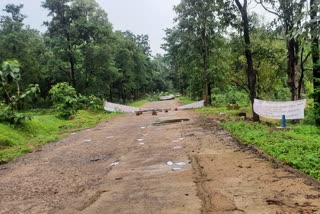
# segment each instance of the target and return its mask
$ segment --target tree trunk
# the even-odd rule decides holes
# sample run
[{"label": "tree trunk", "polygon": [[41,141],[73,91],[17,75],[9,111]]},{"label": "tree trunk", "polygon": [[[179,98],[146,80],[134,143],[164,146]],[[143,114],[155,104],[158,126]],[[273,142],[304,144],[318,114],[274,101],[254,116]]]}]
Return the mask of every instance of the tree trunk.
[{"label": "tree trunk", "polygon": [[109,90],[110,96],[109,94],[110,100],[110,102],[113,102],[113,95],[112,88],[113,88],[111,84]]},{"label": "tree trunk", "polygon": [[[319,51],[319,41],[316,29],[318,26],[318,22],[313,22],[311,28],[312,41],[311,46],[313,66],[313,74],[314,94],[314,106],[316,114],[316,125],[320,127],[320,71],[319,58],[320,60]],[[311,11],[310,18],[313,19],[317,18],[318,4],[316,0],[310,0],[310,7]]]},{"label": "tree trunk", "polygon": [[240,11],[242,16],[243,32],[245,43],[245,52],[247,63],[247,71],[248,85],[250,96],[252,112],[253,112],[253,119],[254,121],[258,121],[260,120],[259,115],[258,115],[254,112],[253,107],[254,100],[256,97],[256,84],[257,74],[253,67],[253,63],[252,54],[250,46],[251,45],[250,40],[249,27],[249,23],[247,11],[247,0],[244,0],[244,4],[242,6],[239,0],[235,0],[238,7]]},{"label": "tree trunk", "polygon": [[76,90],[76,86],[75,69],[75,62],[72,48],[70,36],[67,32],[68,51],[69,60],[70,66],[70,74],[71,80],[71,84]]},{"label": "tree trunk", "polygon": [[298,78],[298,54],[297,56],[298,49],[298,45],[294,38],[293,38],[289,40],[287,44],[288,54],[288,74],[288,85],[290,88],[291,96],[291,101],[298,100],[299,96],[299,92],[298,88],[299,83]]}]

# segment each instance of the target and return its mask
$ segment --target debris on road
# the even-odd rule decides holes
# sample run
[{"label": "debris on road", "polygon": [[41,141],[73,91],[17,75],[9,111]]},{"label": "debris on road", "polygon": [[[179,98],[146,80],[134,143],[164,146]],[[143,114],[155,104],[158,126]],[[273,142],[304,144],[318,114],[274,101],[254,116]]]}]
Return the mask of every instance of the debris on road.
[{"label": "debris on road", "polygon": [[186,163],[184,162],[177,162],[173,164],[180,166],[186,165]]},{"label": "debris on road", "polygon": [[114,163],[110,164],[110,167],[112,167],[117,165],[121,162],[112,162]]},{"label": "debris on road", "polygon": [[167,165],[172,166],[174,163],[171,161],[166,162]]},{"label": "debris on road", "polygon": [[86,139],[88,140],[84,140],[84,142],[91,142],[93,140],[90,139]]},{"label": "debris on road", "polygon": [[178,149],[182,149],[182,146],[176,146],[172,148],[176,150]]},{"label": "debris on road", "polygon": [[110,139],[115,137],[113,136],[110,136],[106,137],[106,139]]},{"label": "debris on road", "polygon": [[164,117],[166,118],[160,118],[156,120],[152,123],[152,125],[157,126],[164,125],[166,124],[177,123],[185,121],[189,121],[191,119],[187,118],[170,118]]}]

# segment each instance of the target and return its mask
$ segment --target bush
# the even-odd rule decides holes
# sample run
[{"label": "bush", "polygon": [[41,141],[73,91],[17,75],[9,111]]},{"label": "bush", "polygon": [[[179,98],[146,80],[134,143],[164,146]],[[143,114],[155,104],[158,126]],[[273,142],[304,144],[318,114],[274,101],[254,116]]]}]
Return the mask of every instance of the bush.
[{"label": "bush", "polygon": [[220,107],[222,106],[226,106],[231,103],[235,104],[236,103],[240,105],[241,106],[248,106],[250,103],[249,97],[247,93],[236,89],[237,88],[231,87],[229,87],[227,91],[223,92],[219,90],[221,89],[216,88],[212,90],[212,95],[213,93],[212,99],[214,106]]},{"label": "bush", "polygon": [[60,116],[64,118],[68,118],[72,115],[76,114],[78,107],[77,109],[78,102],[77,97],[76,90],[66,82],[62,82],[55,85],[50,89],[49,94],[51,95],[51,99],[54,105],[54,108],[58,111],[59,115]]},{"label": "bush", "polygon": [[29,116],[24,115],[20,113],[15,112],[10,106],[2,103],[0,103],[0,121],[8,122],[11,124],[16,125],[20,125],[24,123],[25,121],[30,120],[31,120],[31,117]]},{"label": "bush", "polygon": [[31,117],[21,114],[17,112],[20,106],[24,104],[27,100],[35,97],[40,91],[38,84],[30,84],[25,90],[21,90],[20,84],[19,83],[21,80],[20,65],[18,61],[14,60],[3,61],[0,72],[0,88],[5,94],[7,104],[0,103],[0,121],[4,121],[14,125],[18,124],[18,125],[23,123],[27,120],[31,120]]},{"label": "bush", "polygon": [[87,109],[96,111],[103,110],[103,100],[93,95],[89,96],[78,95],[78,109]]}]

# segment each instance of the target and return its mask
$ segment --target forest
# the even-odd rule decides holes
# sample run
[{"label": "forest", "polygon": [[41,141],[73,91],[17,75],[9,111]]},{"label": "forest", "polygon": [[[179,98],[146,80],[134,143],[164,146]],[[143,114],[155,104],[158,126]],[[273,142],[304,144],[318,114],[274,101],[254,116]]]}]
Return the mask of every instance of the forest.
[{"label": "forest", "polygon": [[[76,95],[91,96],[119,103],[126,103],[150,94],[165,91],[177,91],[196,100],[206,99],[206,104],[211,105],[225,104],[229,102],[253,102],[254,98],[269,100],[297,100],[303,98],[309,98],[315,101],[309,104],[314,107],[313,115],[316,123],[320,126],[319,111],[319,43],[317,34],[319,29],[317,20],[318,6],[314,1],[265,1],[261,0],[256,2],[273,16],[274,20],[269,23],[256,13],[248,10],[248,2],[222,0],[218,1],[205,0],[201,1],[185,0],[174,8],[177,15],[174,28],[166,29],[165,42],[163,46],[167,53],[163,56],[159,54],[152,56],[150,48],[148,35],[135,35],[131,32],[114,31],[105,11],[93,0],[66,0],[62,1],[46,0],[41,6],[48,10],[50,21],[44,23],[47,28],[46,32],[42,33],[24,24],[25,15],[21,14],[22,5],[8,4],[3,10],[8,14],[1,17],[0,40],[1,84],[2,106],[8,105],[15,109],[46,108],[51,106],[49,91],[56,84],[66,82],[75,90]],[[253,117],[255,121],[260,120],[255,113]]]},{"label": "forest", "polygon": [[[102,110],[104,100],[116,103],[127,104],[147,97],[151,100],[160,93],[179,93],[194,100],[205,100],[206,105],[218,108],[227,106],[231,102],[247,109],[253,121],[260,121],[259,116],[251,110],[255,97],[264,100],[283,101],[307,99],[306,118],[302,121],[293,121],[293,123],[303,123],[313,127],[320,126],[320,106],[319,23],[319,9],[317,1],[293,0],[256,0],[250,4],[248,0],[182,0],[174,9],[176,16],[173,27],[165,30],[164,42],[162,47],[167,53],[152,55],[148,35],[136,35],[129,31],[115,31],[106,13],[95,0],[44,0],[41,6],[47,10],[49,21],[44,23],[47,31],[41,32],[25,24],[25,15],[21,13],[23,5],[7,4],[2,10],[6,13],[0,19],[0,129],[6,130],[7,124],[18,129],[21,124],[29,124],[31,120],[41,122],[36,114],[55,115],[63,119],[73,119],[78,110],[87,116],[86,110],[98,112]],[[2,131],[0,135],[0,148],[3,160],[8,160],[17,155],[7,157],[5,153],[12,144],[18,144],[12,136],[5,136]],[[252,5],[253,3],[272,17],[269,22],[259,14]],[[57,132],[64,122],[59,121],[54,126]],[[54,139],[41,138],[38,143],[42,144]],[[19,153],[23,153],[31,148],[21,147]]]}]

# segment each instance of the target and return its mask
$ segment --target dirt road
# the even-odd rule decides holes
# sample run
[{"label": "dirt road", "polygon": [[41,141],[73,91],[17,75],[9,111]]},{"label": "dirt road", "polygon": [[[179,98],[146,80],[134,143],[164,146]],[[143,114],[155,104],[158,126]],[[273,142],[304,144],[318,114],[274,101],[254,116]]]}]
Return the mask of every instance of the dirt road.
[{"label": "dirt road", "polygon": [[[0,214],[68,213],[75,214],[185,214],[251,213],[255,214],[270,213],[320,213],[320,192],[317,185],[309,185],[307,180],[282,168],[275,168],[273,164],[258,156],[250,150],[241,149],[233,138],[215,122],[205,122],[196,114],[190,111],[169,111],[169,113],[159,113],[156,117],[147,112],[140,116],[129,114],[101,123],[97,127],[72,134],[63,140],[44,146],[41,150],[27,155],[11,163],[0,166]],[[148,103],[148,107],[168,108],[178,106],[176,101]],[[176,123],[152,125],[154,121],[172,118],[183,118],[191,120]]]}]

